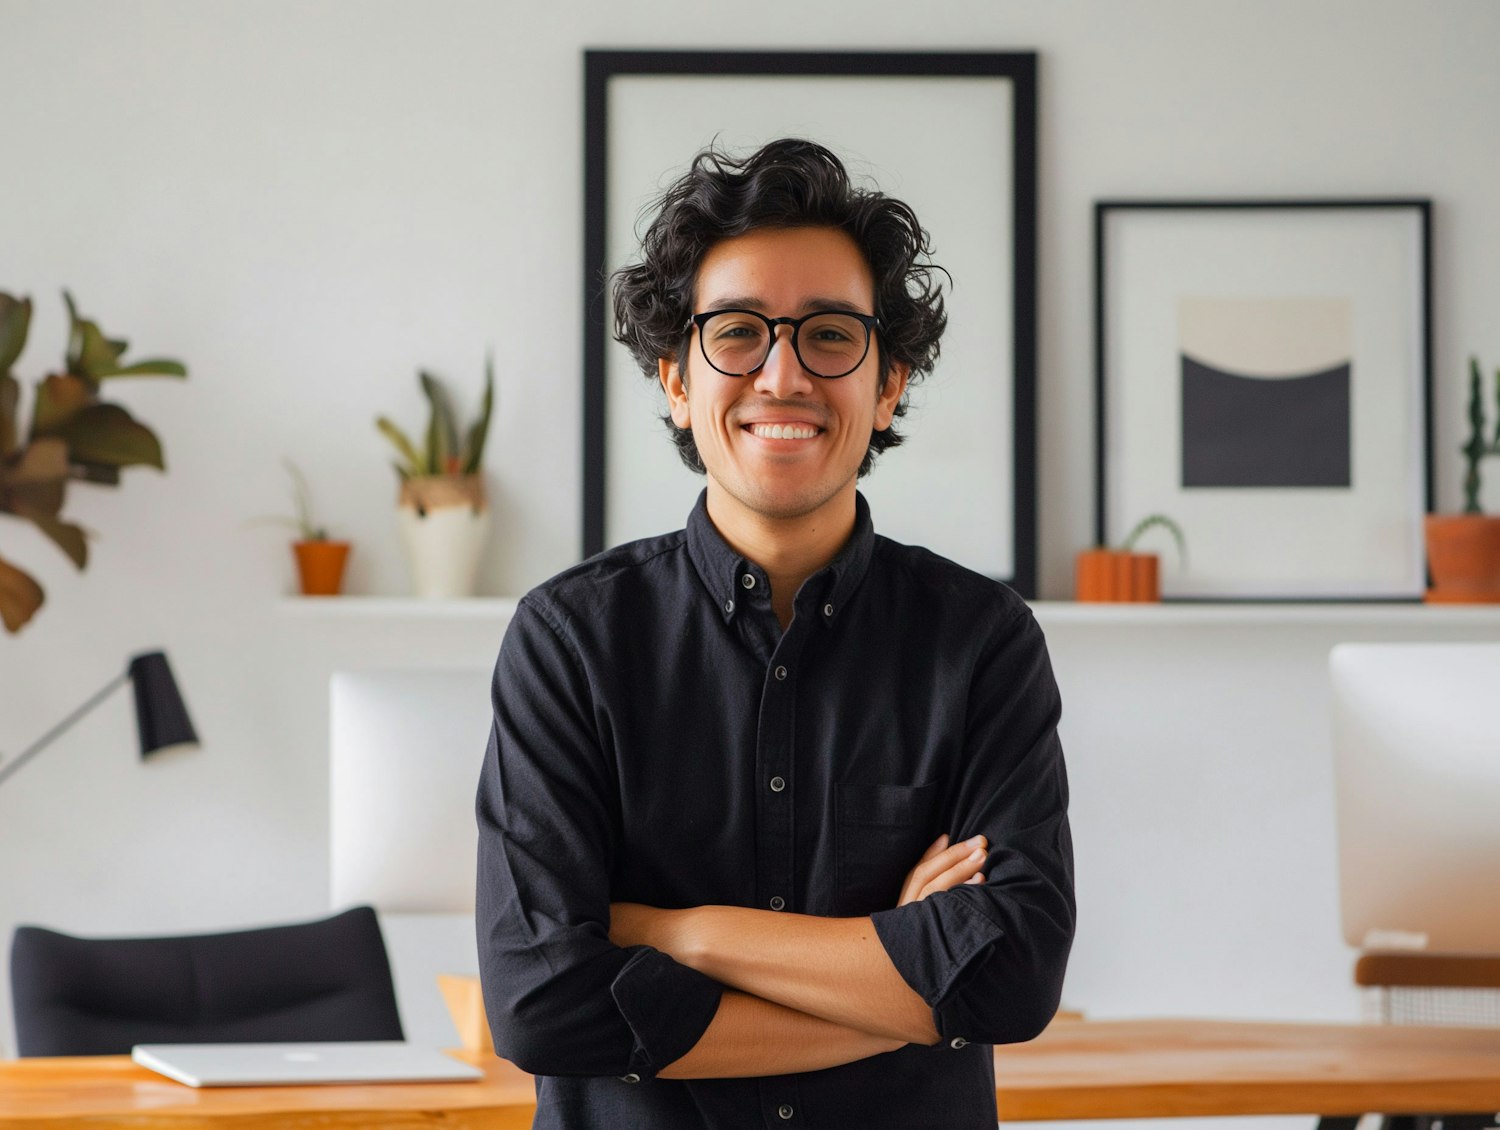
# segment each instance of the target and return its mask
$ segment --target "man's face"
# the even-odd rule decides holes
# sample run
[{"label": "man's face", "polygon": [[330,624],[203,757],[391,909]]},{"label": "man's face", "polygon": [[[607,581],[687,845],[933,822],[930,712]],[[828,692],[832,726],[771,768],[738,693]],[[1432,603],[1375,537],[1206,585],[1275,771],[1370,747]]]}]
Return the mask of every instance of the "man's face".
[{"label": "man's face", "polygon": [[[888,428],[906,382],[907,367],[893,364],[884,388],[879,390],[879,355],[875,340],[857,370],[837,380],[817,377],[803,369],[792,347],[790,326],[779,326],[769,358],[753,375],[734,377],[721,374],[705,361],[696,328],[687,348],[686,374],[680,373],[676,359],[662,359],[660,366],[674,424],[690,429],[709,477],[710,506],[723,518],[731,508],[746,517],[801,518],[828,507],[852,506],[858,471],[874,429]],[[801,316],[815,310],[835,308],[873,314],[873,275],[853,239],[836,228],[761,229],[719,242],[710,249],[697,272],[694,313],[729,308],[756,310],[771,318]]]}]

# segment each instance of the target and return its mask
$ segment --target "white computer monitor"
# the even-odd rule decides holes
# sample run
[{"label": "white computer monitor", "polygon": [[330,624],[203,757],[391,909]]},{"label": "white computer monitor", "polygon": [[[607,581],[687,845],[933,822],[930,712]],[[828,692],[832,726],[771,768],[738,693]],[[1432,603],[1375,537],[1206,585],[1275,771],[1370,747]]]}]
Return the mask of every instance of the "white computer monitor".
[{"label": "white computer monitor", "polygon": [[1330,663],[1341,914],[1344,939],[1352,946],[1371,951],[1407,950],[1459,954],[1500,954],[1500,643],[1406,643],[1398,644],[1342,644],[1331,650]]},{"label": "white computer monitor", "polygon": [[331,677],[330,870],[331,904],[338,907],[368,903],[385,912],[472,914],[475,894],[477,834],[474,812],[476,790],[490,725],[490,671],[477,669],[397,671],[338,671]]}]

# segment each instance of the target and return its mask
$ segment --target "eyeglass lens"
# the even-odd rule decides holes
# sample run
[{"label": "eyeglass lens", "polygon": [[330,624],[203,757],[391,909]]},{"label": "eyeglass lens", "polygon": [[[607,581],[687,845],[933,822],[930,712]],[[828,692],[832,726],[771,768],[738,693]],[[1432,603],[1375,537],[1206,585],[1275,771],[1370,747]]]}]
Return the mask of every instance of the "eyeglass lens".
[{"label": "eyeglass lens", "polygon": [[[846,376],[860,365],[868,349],[869,330],[859,319],[840,313],[818,313],[797,326],[793,346],[803,365],[813,374],[824,377]],[[724,311],[703,321],[700,332],[704,355],[714,368],[727,375],[746,375],[756,370],[766,361],[773,343],[771,328],[763,319],[745,312]]]}]

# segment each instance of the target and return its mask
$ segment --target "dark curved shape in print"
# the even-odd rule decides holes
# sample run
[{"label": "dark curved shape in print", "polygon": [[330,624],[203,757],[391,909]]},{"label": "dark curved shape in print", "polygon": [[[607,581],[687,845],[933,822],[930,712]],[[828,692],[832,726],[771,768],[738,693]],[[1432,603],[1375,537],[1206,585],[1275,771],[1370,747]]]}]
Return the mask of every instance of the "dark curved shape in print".
[{"label": "dark curved shape in print", "polygon": [[1182,487],[1349,487],[1351,483],[1351,362],[1306,375],[1271,379],[1246,376],[1214,368],[1182,353]]}]

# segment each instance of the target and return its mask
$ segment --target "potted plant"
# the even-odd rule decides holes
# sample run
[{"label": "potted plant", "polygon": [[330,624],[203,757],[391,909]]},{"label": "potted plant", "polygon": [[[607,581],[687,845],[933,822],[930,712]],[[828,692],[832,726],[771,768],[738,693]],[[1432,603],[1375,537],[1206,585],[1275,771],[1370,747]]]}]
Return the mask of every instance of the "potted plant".
[{"label": "potted plant", "polygon": [[1180,561],[1186,562],[1185,538],[1179,525],[1165,514],[1152,514],[1139,521],[1129,532],[1119,548],[1098,547],[1081,551],[1076,557],[1076,599],[1081,602],[1155,602],[1160,600],[1160,581],[1159,554],[1134,552],[1135,545],[1147,531],[1159,527],[1168,530],[1176,543]]},{"label": "potted plant", "polygon": [[313,519],[309,488],[305,477],[295,463],[287,459],[284,464],[292,480],[295,518],[274,519],[297,528],[299,536],[291,545],[297,565],[301,592],[307,596],[332,596],[341,593],[344,573],[351,546],[348,541],[331,539],[326,528]]},{"label": "potted plant", "polygon": [[429,372],[419,371],[419,380],[430,410],[423,446],[419,447],[385,415],[376,419],[377,428],[394,444],[401,458],[395,464],[399,482],[398,518],[417,596],[432,598],[472,596],[490,519],[482,475],[482,458],[493,405],[493,357],[486,359],[485,386],[478,417],[460,434],[457,416],[440,381]]},{"label": "potted plant", "polygon": [[[126,364],[122,359],[129,342],[108,338],[95,322],[80,317],[70,293],[63,291],[70,327],[62,370],[37,381],[29,431],[23,431],[20,420],[20,384],[9,370],[26,345],[33,303],[0,291],[0,513],[31,522],[83,571],[88,561],[86,530],[63,517],[67,488],[74,481],[115,487],[125,466],[150,466],[165,470],[161,445],[154,433],[119,405],[101,400],[102,383],[108,379],[149,376],[187,377],[185,366],[175,360],[153,359]],[[35,614],[45,600],[44,590],[28,573],[0,557],[0,620],[8,632],[18,632]]]},{"label": "potted plant", "polygon": [[[1425,596],[1429,603],[1500,603],[1500,517],[1483,514],[1480,498],[1482,459],[1500,453],[1500,417],[1494,435],[1486,441],[1481,371],[1477,357],[1470,358],[1468,415],[1471,433],[1460,450],[1467,462],[1464,483],[1465,505],[1461,514],[1428,514],[1425,519],[1426,548],[1431,587]],[[1496,403],[1500,409],[1500,368],[1495,373]]]}]

